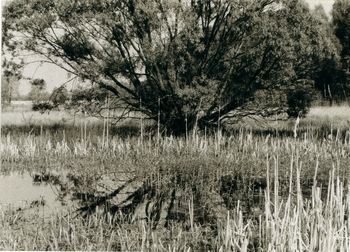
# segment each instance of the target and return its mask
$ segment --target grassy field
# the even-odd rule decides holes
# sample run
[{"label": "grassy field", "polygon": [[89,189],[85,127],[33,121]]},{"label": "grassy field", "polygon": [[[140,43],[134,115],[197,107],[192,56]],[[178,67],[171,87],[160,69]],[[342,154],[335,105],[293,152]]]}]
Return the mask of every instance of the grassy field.
[{"label": "grassy field", "polygon": [[[33,180],[59,187],[58,199],[75,202],[43,218],[40,211],[30,214],[9,206],[0,208],[0,250],[107,250],[142,251],[350,251],[350,245],[350,122],[350,109],[346,107],[332,108],[313,108],[307,118],[302,119],[294,137],[294,121],[247,122],[243,125],[237,125],[228,130],[188,134],[187,138],[158,135],[157,130],[140,130],[137,122],[106,128],[104,123],[80,117],[78,123],[72,124],[68,115],[60,112],[48,115],[43,121],[39,122],[40,115],[33,112],[8,111],[2,114],[1,169],[3,174],[18,172],[31,174]],[[26,116],[33,114],[38,117],[30,123],[19,119],[22,113]],[[59,118],[67,118],[64,122]]]}]

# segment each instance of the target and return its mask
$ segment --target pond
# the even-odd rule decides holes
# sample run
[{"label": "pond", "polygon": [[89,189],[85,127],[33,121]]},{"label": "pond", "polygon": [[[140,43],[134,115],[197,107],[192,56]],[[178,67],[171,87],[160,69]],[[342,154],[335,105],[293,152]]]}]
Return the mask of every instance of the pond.
[{"label": "pond", "polygon": [[[110,210],[117,209],[118,211],[133,212],[135,216],[139,215],[144,217],[145,208],[150,204],[147,199],[151,201],[153,189],[138,181],[123,179],[118,175],[118,182],[106,176],[100,179],[97,184],[103,184],[102,188],[96,187],[94,191],[86,192],[74,184],[83,179],[61,171],[57,176],[55,172],[45,173],[13,173],[0,175],[0,208],[4,209],[9,208],[28,214],[40,211],[40,216],[47,217],[59,211],[63,211],[71,207],[76,210],[81,209],[80,213],[86,212],[87,213],[91,212],[98,206],[106,206]],[[243,207],[252,208],[262,207],[264,201],[262,192],[266,186],[264,181],[252,185],[260,189],[260,194],[253,187],[254,193],[250,201],[244,200],[242,184],[238,182],[236,177],[222,177],[220,195],[222,196],[217,195],[218,199],[222,197],[221,203],[230,209],[236,205],[239,198]],[[181,197],[177,200],[180,205],[185,206],[184,213],[187,213],[187,202],[183,201],[180,188],[176,193],[176,197]]]},{"label": "pond", "polygon": [[28,211],[39,210],[46,216],[47,216],[58,210],[62,209],[64,207],[64,203],[59,197],[59,188],[51,183],[39,182],[41,183],[35,182],[35,177],[38,175],[26,173],[9,173],[11,174],[0,175],[0,207],[4,209],[8,207],[20,211]]}]

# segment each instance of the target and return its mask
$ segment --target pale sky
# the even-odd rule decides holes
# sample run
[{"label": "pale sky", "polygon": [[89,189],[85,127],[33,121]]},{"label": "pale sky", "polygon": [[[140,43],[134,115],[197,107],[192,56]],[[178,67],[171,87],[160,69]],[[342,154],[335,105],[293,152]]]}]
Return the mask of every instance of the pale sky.
[{"label": "pale sky", "polygon": [[[69,79],[67,76],[67,72],[60,68],[52,64],[45,64],[41,65],[37,63],[34,63],[29,65],[24,68],[23,74],[25,77],[29,77],[33,79],[37,78],[44,79],[46,82],[48,91],[51,92],[54,88],[59,86],[65,82]],[[30,85],[29,80],[21,80],[20,83],[20,94],[25,94],[29,92],[30,90]]]},{"label": "pale sky", "polygon": [[[41,66],[38,64],[30,64],[24,68],[24,76],[34,78],[41,78],[45,80],[47,84],[47,88],[50,93],[55,87],[56,87],[64,83],[68,79],[65,71],[56,66],[49,64],[45,64]],[[322,4],[327,14],[331,15],[330,14],[334,0],[305,0],[309,5],[312,10],[317,4]],[[30,85],[28,80],[20,80],[20,94],[24,94],[28,93],[30,89]],[[1,0],[1,6],[3,6],[5,2],[10,0]]]},{"label": "pale sky", "polygon": [[326,13],[330,15],[330,11],[331,12],[334,1],[335,0],[305,0],[310,6],[312,10],[316,5],[322,4],[326,12]]}]

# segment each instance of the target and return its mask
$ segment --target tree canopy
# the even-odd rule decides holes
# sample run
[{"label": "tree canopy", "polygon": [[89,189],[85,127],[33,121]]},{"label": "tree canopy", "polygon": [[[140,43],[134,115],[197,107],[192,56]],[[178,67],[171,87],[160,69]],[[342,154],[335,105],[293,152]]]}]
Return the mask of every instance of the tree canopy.
[{"label": "tree canopy", "polygon": [[347,0],[336,0],[333,6],[333,10],[332,14],[333,18],[333,22],[335,34],[339,39],[340,42],[342,46],[342,56],[345,57],[350,57],[350,2]]},{"label": "tree canopy", "polygon": [[333,26],[333,30],[335,35],[338,39],[340,46],[340,59],[338,65],[341,65],[337,69],[333,74],[337,79],[337,84],[336,86],[338,91],[345,100],[350,97],[350,2],[347,0],[336,0],[333,6],[332,16],[333,16],[332,22]]},{"label": "tree canopy", "polygon": [[10,60],[5,59],[3,58],[2,66],[1,87],[1,104],[4,105],[9,105],[14,97],[19,97],[19,81],[22,76],[21,75],[21,64],[18,64]]},{"label": "tree canopy", "polygon": [[31,100],[35,102],[38,102],[43,101],[48,99],[49,95],[47,91],[46,92],[47,85],[44,79],[34,79],[30,81],[31,87],[30,91],[27,96],[29,100]]},{"label": "tree canopy", "polygon": [[271,113],[286,111],[288,104],[287,93],[310,89],[315,78],[316,64],[334,53],[334,47],[316,19],[302,1],[294,0],[178,0],[153,0],[149,1],[133,0],[77,0],[73,1],[57,0],[18,0],[9,3],[4,9],[4,30],[5,44],[12,52],[23,50],[34,52],[42,56],[45,62],[56,64],[82,80],[90,82],[99,89],[106,90],[120,101],[125,108],[135,111],[140,111],[152,119],[159,119],[160,123],[175,133],[185,132],[185,120],[189,128],[209,126],[227,118],[234,111],[245,107],[253,102],[261,93],[265,97],[275,97],[255,104],[255,111],[269,111],[274,108]]}]

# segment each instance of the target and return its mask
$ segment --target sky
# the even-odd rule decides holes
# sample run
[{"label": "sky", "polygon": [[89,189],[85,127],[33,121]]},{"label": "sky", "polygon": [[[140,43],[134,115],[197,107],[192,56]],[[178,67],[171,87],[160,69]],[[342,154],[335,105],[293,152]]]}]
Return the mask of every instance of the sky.
[{"label": "sky", "polygon": [[330,15],[330,11],[331,12],[334,1],[335,0],[306,0],[306,2],[310,5],[311,9],[317,5],[321,4],[324,8],[326,12],[326,13]]},{"label": "sky", "polygon": [[[23,75],[23,76],[35,79],[35,78],[44,79],[47,85],[47,89],[50,93],[55,87],[57,87],[61,85],[69,79],[67,75],[67,72],[59,67],[52,64],[45,64],[41,65],[38,63],[35,63],[28,65],[24,68]],[[19,93],[22,95],[27,94],[30,90],[30,85],[29,80],[21,80],[20,83],[19,90],[20,88]]]},{"label": "sky", "polygon": [[[65,71],[58,67],[54,65],[50,64],[45,64],[41,65],[37,63],[27,65],[24,69],[23,74],[25,77],[36,78],[40,78],[45,80],[47,84],[47,89],[50,93],[54,88],[59,86],[65,82],[69,79]],[[304,0],[309,4],[311,9],[312,9],[317,5],[321,4],[324,8],[327,14],[330,15],[334,1],[335,0]],[[19,91],[21,95],[25,95],[30,91],[30,87],[29,80],[21,80],[20,82]],[[1,6],[3,6],[5,2],[10,0],[1,0]],[[73,82],[70,86],[75,84]]]}]

